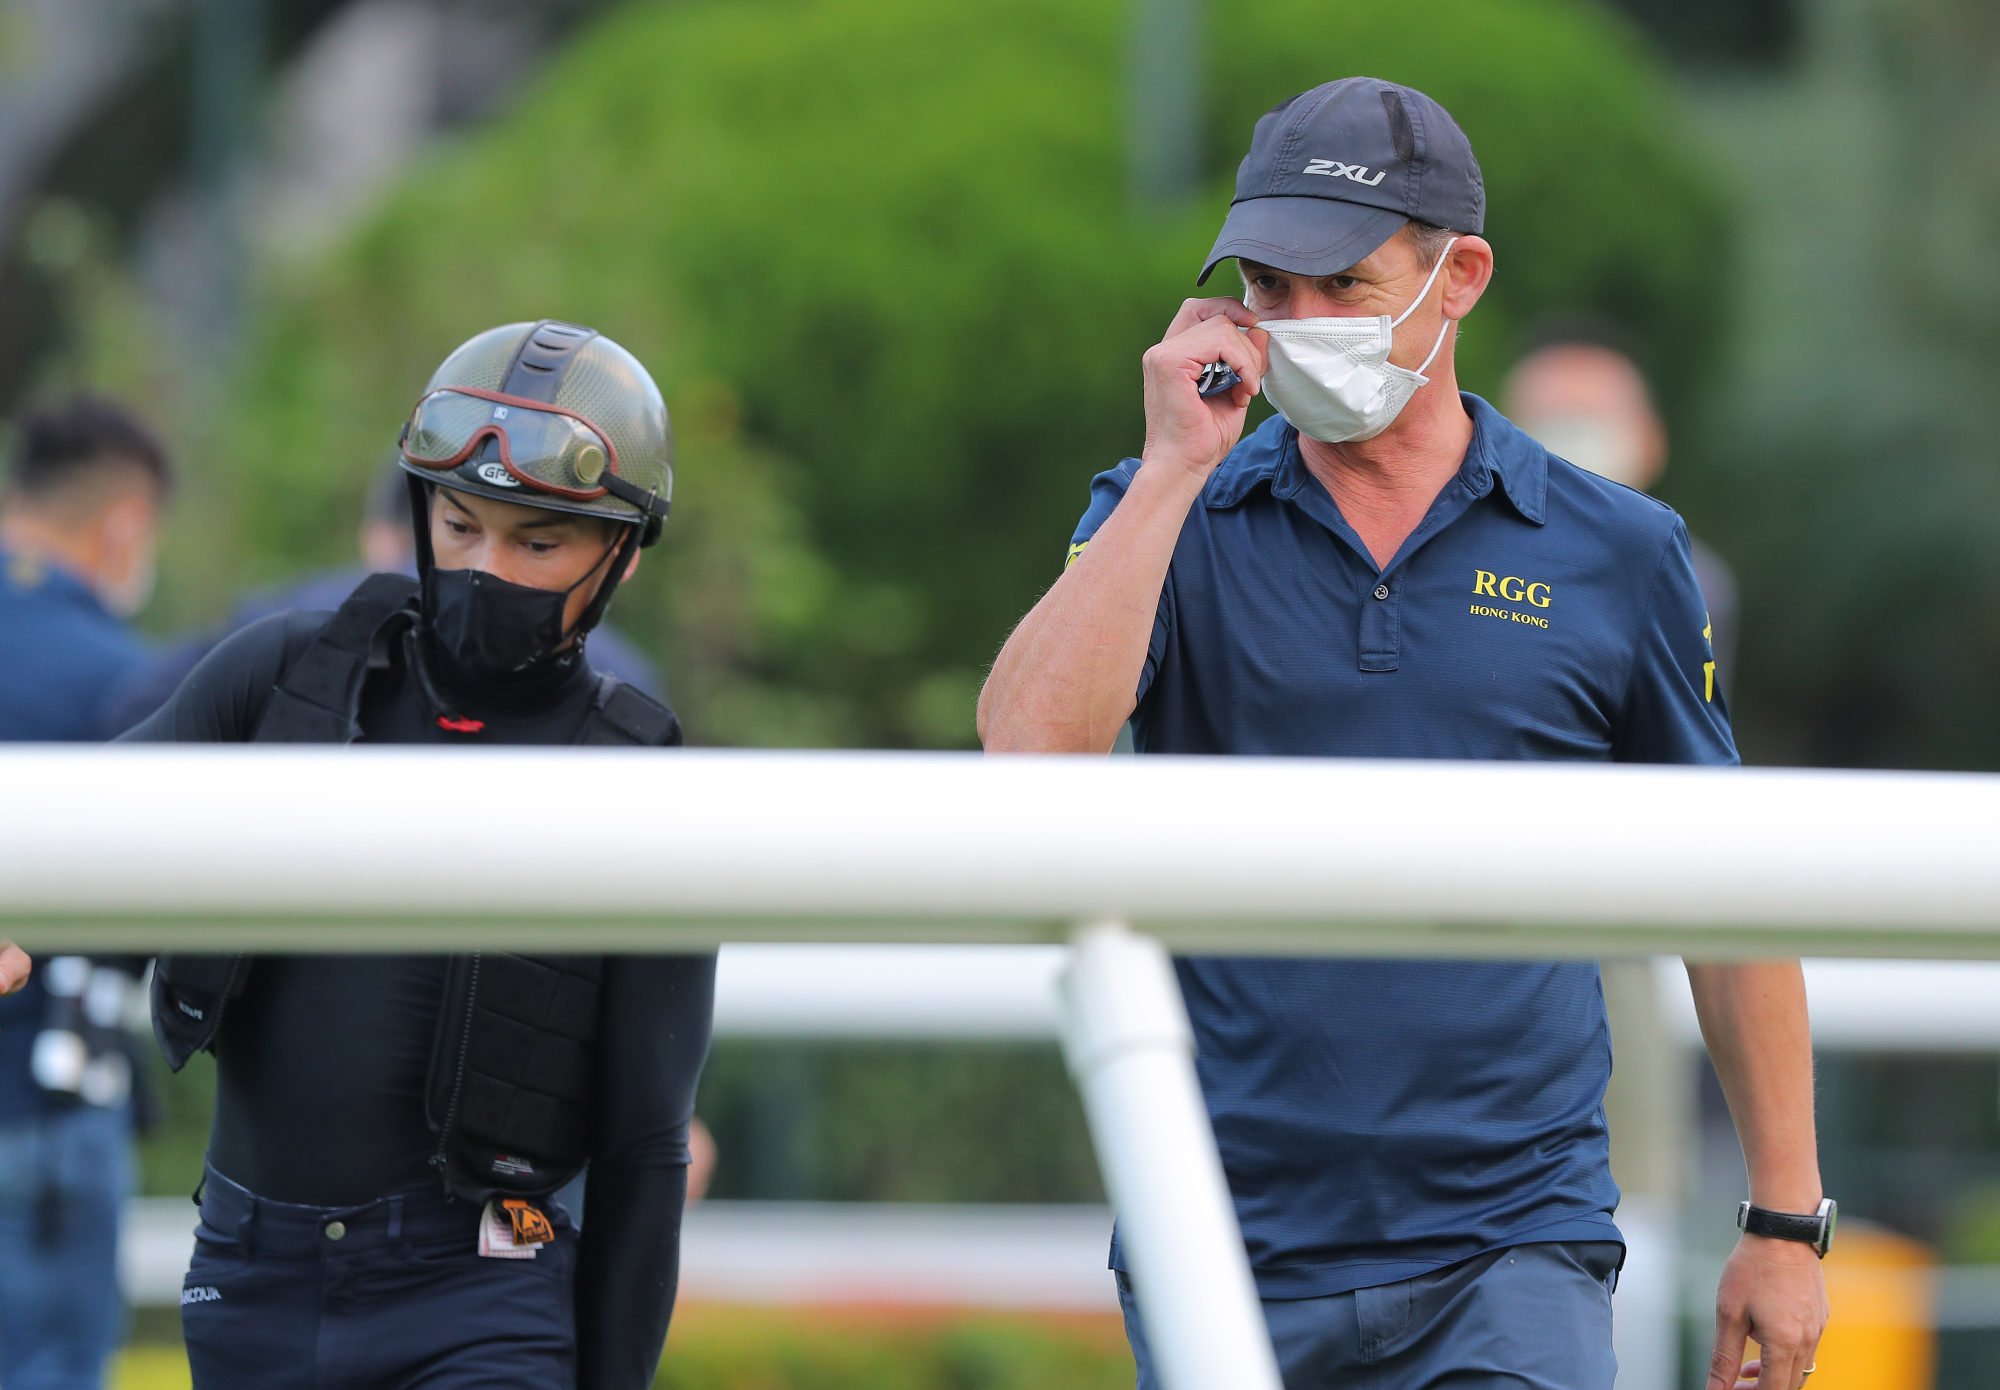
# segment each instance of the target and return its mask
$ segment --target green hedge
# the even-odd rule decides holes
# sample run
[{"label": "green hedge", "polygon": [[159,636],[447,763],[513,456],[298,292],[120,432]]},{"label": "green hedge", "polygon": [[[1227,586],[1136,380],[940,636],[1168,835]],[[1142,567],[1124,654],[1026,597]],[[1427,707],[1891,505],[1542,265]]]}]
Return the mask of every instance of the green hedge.
[{"label": "green hedge", "polygon": [[[810,1310],[744,1310],[698,1307],[681,1310],[656,1382],[657,1390],[1124,1390],[1132,1383],[1133,1367],[1115,1318],[1007,1318],[982,1315],[899,1313],[881,1309],[840,1312]],[[133,1348],[122,1358],[112,1390],[188,1390],[189,1376],[180,1347],[152,1345]]]},{"label": "green hedge", "polygon": [[918,1315],[899,1326],[894,1315],[693,1309],[674,1329],[656,1384],[660,1390],[1128,1390],[1135,1372],[1115,1319],[1064,1322],[972,1315],[934,1319]]},{"label": "green hedge", "polygon": [[720,1156],[712,1194],[719,1198],[937,1202],[1102,1202],[1103,1191],[1081,1104],[1055,1044],[765,1040],[726,1036],[718,1040],[702,1080],[699,1110],[716,1137]]},{"label": "green hedge", "polygon": [[[597,323],[653,364],[682,428],[680,490],[669,542],[620,603],[620,621],[667,659],[675,694],[700,740],[752,744],[964,745],[983,664],[1058,566],[1089,476],[1141,442],[1137,359],[1193,285],[1252,121],[1276,100],[1335,74],[1366,71],[1423,85],[1461,116],[1485,162],[1500,278],[1463,339],[1467,382],[1490,386],[1523,319],[1567,304],[1615,315],[1667,365],[1702,362],[1692,268],[1715,275],[1724,219],[1698,159],[1678,143],[1659,74],[1622,28],[1582,0],[1440,0],[1415,12],[1282,0],[1206,12],[1204,186],[1180,208],[1143,207],[1127,194],[1124,75],[1128,5],[1116,0],[939,5],[923,0],[692,0],[617,10],[557,58],[500,122],[429,152],[383,209],[327,259],[269,276],[240,363],[182,432],[211,476],[195,492],[202,540],[175,551],[169,581],[218,588],[345,552],[353,500],[427,371],[458,340],[495,321],[552,314]],[[139,361],[123,322],[99,336],[106,363]]]}]

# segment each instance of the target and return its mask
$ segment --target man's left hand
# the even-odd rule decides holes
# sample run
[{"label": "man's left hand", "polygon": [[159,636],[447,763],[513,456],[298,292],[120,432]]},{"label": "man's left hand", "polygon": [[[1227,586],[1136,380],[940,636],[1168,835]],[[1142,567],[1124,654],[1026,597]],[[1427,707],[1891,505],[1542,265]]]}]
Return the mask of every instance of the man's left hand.
[{"label": "man's left hand", "polygon": [[10,941],[0,939],[0,995],[12,994],[26,984],[31,972],[31,961],[28,955]]},{"label": "man's left hand", "polygon": [[[1811,1247],[1799,1242],[1744,1235],[1724,1266],[1717,1297],[1717,1331],[1706,1390],[1737,1390],[1742,1372],[1758,1390],[1801,1390],[1828,1319],[1829,1310],[1819,1258]],[[1744,1365],[1745,1339],[1754,1338],[1762,1349],[1761,1361]]]}]

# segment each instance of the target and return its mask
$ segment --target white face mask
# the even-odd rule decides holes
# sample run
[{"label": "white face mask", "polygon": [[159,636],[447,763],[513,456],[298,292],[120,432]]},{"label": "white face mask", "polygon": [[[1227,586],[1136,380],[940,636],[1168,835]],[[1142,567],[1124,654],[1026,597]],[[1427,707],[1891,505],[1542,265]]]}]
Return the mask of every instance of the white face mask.
[{"label": "white face mask", "polygon": [[1647,485],[1646,453],[1642,440],[1632,428],[1617,421],[1587,413],[1566,413],[1538,419],[1521,426],[1551,453],[1596,474],[1642,491]]},{"label": "white face mask", "polygon": [[105,585],[100,597],[108,611],[119,618],[128,619],[135,617],[146,608],[154,592],[157,576],[155,557],[149,552],[138,559],[122,574]]},{"label": "white face mask", "polygon": [[150,516],[141,521],[120,513],[106,519],[100,545],[105,560],[94,586],[100,601],[115,616],[127,619],[134,617],[146,607],[154,590],[157,574],[156,546]]},{"label": "white face mask", "polygon": [[1262,392],[1302,435],[1328,443],[1368,440],[1385,431],[1428,378],[1422,374],[1438,353],[1451,320],[1445,320],[1425,361],[1414,372],[1389,362],[1396,327],[1420,306],[1444,265],[1455,238],[1445,248],[1413,302],[1399,317],[1328,317],[1261,321],[1257,326],[1270,335]]}]

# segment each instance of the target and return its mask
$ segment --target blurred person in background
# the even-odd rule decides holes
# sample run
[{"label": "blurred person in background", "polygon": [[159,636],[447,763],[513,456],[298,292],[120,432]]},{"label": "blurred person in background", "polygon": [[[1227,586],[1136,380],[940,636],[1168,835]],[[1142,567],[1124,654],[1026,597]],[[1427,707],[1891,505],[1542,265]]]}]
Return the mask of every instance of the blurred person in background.
[{"label": "blurred person in background", "polygon": [[[49,959],[18,993],[0,1003],[0,1390],[80,1390],[101,1385],[123,1329],[117,1263],[120,1210],[131,1189],[135,1067],[129,1028],[142,962],[65,956]],[[152,592],[157,525],[172,477],[161,443],[129,413],[107,400],[79,396],[20,417],[0,501],[0,723],[3,741],[98,741],[116,732],[106,719],[112,692],[146,662],[146,649],[125,625]]]},{"label": "blurred person in background", "polygon": [[[1493,273],[1482,178],[1468,141],[1446,110],[1420,92],[1376,79],[1346,78],[1287,100],[1258,121],[1223,228],[1197,280],[1234,257],[1244,296],[1188,300],[1144,359],[1144,454],[1098,476],[1063,573],[1006,641],[979,699],[979,733],[988,751],[1108,752],[1129,719],[1137,753],[1736,763],[1684,527],[1666,506],[1563,463],[1455,381],[1456,325],[1472,313]],[[1355,961],[1179,958],[1205,1098],[1288,1390],[1361,1384],[1611,1390],[1611,1295],[1623,1256],[1602,1106],[1611,1063],[1596,964],[1518,961]],[[1798,965],[1688,966],[1705,1038],[1743,1141],[1754,1212],[1721,1277],[1710,1390],[1756,1375],[1764,1390],[1799,1390],[1827,1314],[1819,1261],[1831,1229],[1816,1162],[1810,1041]],[[1463,835],[1510,835],[1560,877],[1563,852],[1494,807],[1439,806],[1438,854]],[[1117,1237],[1112,1254],[1142,1390],[1160,1384]],[[1311,825],[1272,826],[1273,854],[1320,854]],[[1249,403],[1261,392],[1280,413],[1241,438]],[[1742,1367],[1747,1334],[1763,1346],[1762,1366]]]},{"label": "blurred person in background", "polygon": [[[1501,412],[1556,457],[1639,491],[1650,493],[1666,470],[1669,438],[1643,373],[1609,335],[1593,331],[1550,328],[1530,336],[1534,345],[1513,365],[1501,390]],[[1689,536],[1692,559],[1712,628],[1711,640],[1719,684],[1734,667],[1738,605],[1736,578],[1726,561],[1697,538]]]},{"label": "blurred person in background", "polygon": [[[115,732],[131,726],[164,704],[201,659],[227,636],[273,614],[289,611],[332,611],[370,574],[416,575],[410,495],[398,453],[392,451],[376,474],[356,534],[359,564],[314,573],[283,589],[246,598],[217,629],[173,643],[140,668],[116,693],[109,713]],[[591,666],[657,698],[664,698],[658,672],[632,642],[606,623],[589,634]]]},{"label": "blurred person in background", "polygon": [[[652,1385],[674,1301],[694,1093],[711,1026],[715,955],[622,957],[485,953],[469,956],[160,957],[153,982],[154,1030],[176,1070],[202,1049],[216,1056],[217,1092],[193,1259],[182,1291],[183,1327],[195,1390],[281,1390],[329,1385],[635,1390]],[[372,575],[332,613],[277,613],[223,640],[161,709],[124,736],[131,741],[326,744],[679,746],[682,732],[673,711],[592,666],[584,641],[665,521],[672,484],[672,437],[664,404],[646,369],[619,345],[587,328],[545,320],[490,329],[453,351],[429,381],[402,436],[402,467],[413,502],[417,578]],[[540,769],[510,805],[466,805],[450,779],[404,789],[411,832],[436,840],[440,878],[451,880],[455,837],[502,835],[532,855],[534,827],[551,816],[595,818],[593,785]],[[644,828],[607,824],[602,863],[548,865],[551,875],[644,871]],[[580,1233],[553,1195],[586,1166],[587,1219]],[[642,775],[644,762],[619,761],[605,775]]]},{"label": "blurred person in background", "polygon": [[163,447],[133,416],[108,400],[79,396],[19,418],[4,485],[0,485],[0,642],[15,659],[0,664],[0,739],[12,741],[102,741],[119,731],[109,725],[108,703],[148,662],[147,648],[126,625],[152,596],[159,519],[172,476]]}]

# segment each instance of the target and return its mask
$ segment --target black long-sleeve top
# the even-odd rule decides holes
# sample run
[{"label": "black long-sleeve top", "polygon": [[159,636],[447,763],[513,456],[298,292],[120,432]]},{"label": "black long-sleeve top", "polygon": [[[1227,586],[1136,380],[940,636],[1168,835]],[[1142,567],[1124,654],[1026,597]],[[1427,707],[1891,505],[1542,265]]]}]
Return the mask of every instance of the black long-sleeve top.
[{"label": "black long-sleeve top", "polygon": [[[209,1156],[217,1171],[270,1199],[314,1205],[354,1205],[435,1178],[427,1162],[435,1146],[423,1103],[444,970],[442,957],[336,955],[258,957],[214,1044],[219,1074]],[[679,1238],[695,1087],[709,1042],[715,959],[713,955],[607,957],[601,995],[592,1143],[575,1290],[581,1390],[640,1390],[652,1384],[677,1288]],[[201,662],[166,705],[123,737],[142,742],[240,742],[250,740],[281,672],[326,622],[326,614],[280,614],[242,629]],[[570,743],[588,712],[597,679],[581,656],[525,686],[501,691],[453,691],[462,711],[485,721],[484,744],[557,745]],[[360,721],[366,743],[468,742],[437,727],[403,647],[367,681]],[[548,800],[565,792],[545,787],[523,788],[525,819],[550,813]],[[384,787],[384,803],[422,799],[427,789]],[[445,821],[412,816],[413,835]],[[448,852],[440,843],[440,872],[448,872]]]}]

